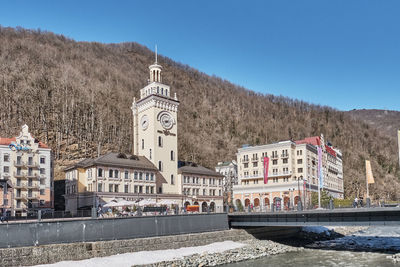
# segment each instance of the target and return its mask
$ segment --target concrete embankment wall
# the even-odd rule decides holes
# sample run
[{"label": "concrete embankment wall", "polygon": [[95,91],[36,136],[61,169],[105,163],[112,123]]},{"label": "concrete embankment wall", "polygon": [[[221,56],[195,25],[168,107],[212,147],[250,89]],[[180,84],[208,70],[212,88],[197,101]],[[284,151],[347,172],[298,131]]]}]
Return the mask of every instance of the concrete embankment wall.
[{"label": "concrete embankment wall", "polygon": [[27,266],[41,264],[46,264],[69,260],[81,260],[96,257],[101,257],[124,253],[155,250],[174,249],[184,247],[199,246],[228,240],[239,241],[252,239],[255,238],[244,230],[226,230],[219,231],[200,233],[144,238],[107,241],[87,242],[60,244],[56,244],[37,246],[0,249],[0,266]]},{"label": "concrete embankment wall", "polygon": [[216,231],[229,230],[227,214],[199,214],[187,215],[165,216],[151,216],[122,218],[104,219],[95,219],[60,221],[24,223],[20,223],[0,224],[0,248],[31,246],[35,246],[51,244],[100,241],[130,239],[159,236],[164,236]]}]

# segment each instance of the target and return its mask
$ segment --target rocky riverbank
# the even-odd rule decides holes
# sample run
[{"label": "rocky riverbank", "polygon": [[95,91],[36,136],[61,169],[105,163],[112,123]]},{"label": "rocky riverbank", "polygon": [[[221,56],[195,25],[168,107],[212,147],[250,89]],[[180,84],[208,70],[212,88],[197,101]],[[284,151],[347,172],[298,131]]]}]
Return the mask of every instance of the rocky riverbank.
[{"label": "rocky riverbank", "polygon": [[[164,267],[171,266],[175,267],[192,266],[215,266],[230,263],[260,258],[266,256],[279,254],[294,251],[298,251],[304,249],[300,247],[294,247],[282,244],[267,240],[250,240],[246,241],[242,241],[246,246],[236,249],[226,251],[221,253],[203,254],[196,254],[172,261],[165,261],[157,263],[146,265],[139,265],[145,267]],[[138,264],[133,266],[139,266]]]},{"label": "rocky riverbank", "polygon": [[360,231],[364,230],[368,227],[339,227],[332,229],[321,227],[309,227],[303,229],[295,240],[288,240],[285,244],[267,240],[260,240],[254,239],[240,242],[245,244],[245,246],[237,249],[234,249],[219,253],[203,254],[196,254],[172,261],[166,261],[145,265],[135,265],[133,266],[150,267],[164,267],[171,266],[175,267],[192,266],[214,266],[255,259],[268,256],[290,252],[303,250],[307,244],[338,238]]}]

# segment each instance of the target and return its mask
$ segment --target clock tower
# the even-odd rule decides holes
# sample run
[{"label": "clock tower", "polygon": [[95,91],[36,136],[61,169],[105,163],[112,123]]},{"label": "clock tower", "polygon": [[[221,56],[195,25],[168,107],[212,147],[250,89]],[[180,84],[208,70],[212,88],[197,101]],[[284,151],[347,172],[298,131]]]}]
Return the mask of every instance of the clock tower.
[{"label": "clock tower", "polygon": [[157,193],[181,194],[181,186],[178,180],[178,167],[177,126],[177,114],[179,103],[175,94],[173,98],[171,96],[170,86],[166,85],[162,83],[162,68],[157,61],[157,51],[156,49],[155,59],[155,63],[149,66],[149,77],[148,84],[140,90],[140,100],[134,99],[132,104],[133,118],[133,136],[134,134],[133,152],[135,155],[144,156],[148,159],[158,168],[167,182],[158,186]]}]

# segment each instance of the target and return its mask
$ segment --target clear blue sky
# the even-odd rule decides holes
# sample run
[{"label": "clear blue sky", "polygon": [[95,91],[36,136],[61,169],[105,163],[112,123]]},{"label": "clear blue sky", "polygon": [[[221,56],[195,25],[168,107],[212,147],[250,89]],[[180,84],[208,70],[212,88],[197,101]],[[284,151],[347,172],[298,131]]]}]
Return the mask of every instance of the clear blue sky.
[{"label": "clear blue sky", "polygon": [[400,0],[373,1],[363,0],[356,1],[346,0],[331,1],[325,0],[305,1],[235,1],[231,0],[173,1],[158,0],[144,1],[13,1],[2,1],[0,8],[0,25],[47,30],[64,35],[79,41],[94,41],[110,43],[132,41],[145,45],[152,49],[156,43],[161,54],[210,74],[218,76],[255,91],[305,100],[312,103],[331,106],[341,110],[372,108],[400,110]]}]

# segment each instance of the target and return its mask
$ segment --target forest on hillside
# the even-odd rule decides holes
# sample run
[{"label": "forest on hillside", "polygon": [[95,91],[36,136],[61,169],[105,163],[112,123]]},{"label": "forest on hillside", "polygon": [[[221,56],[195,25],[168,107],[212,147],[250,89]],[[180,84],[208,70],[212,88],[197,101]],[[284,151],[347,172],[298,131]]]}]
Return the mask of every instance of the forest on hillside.
[{"label": "forest on hillside", "polygon": [[[81,158],[96,156],[98,152],[116,151],[131,152],[132,136],[132,116],[130,108],[134,97],[138,98],[140,88],[146,85],[148,77],[148,66],[154,62],[154,55],[148,48],[136,43],[104,44],[93,42],[77,42],[64,36],[38,30],[0,28],[0,136],[5,137],[17,136],[21,126],[26,123],[35,137],[48,144],[53,150],[56,163],[56,178],[62,177],[62,168]],[[315,105],[285,97],[256,93],[214,76],[210,76],[165,57],[160,57],[159,61],[163,68],[163,82],[171,85],[172,95],[175,91],[180,102],[178,118],[179,159],[190,160],[211,168],[219,161],[235,159],[236,150],[244,144],[262,144],[323,134],[334,145],[343,151],[344,162],[345,194],[350,197],[365,192],[365,159],[371,159],[376,182],[370,189],[375,198],[397,199],[400,195],[400,174],[397,157],[397,148],[393,144],[394,138],[381,134],[378,129],[352,117],[348,114],[331,108]]]}]

